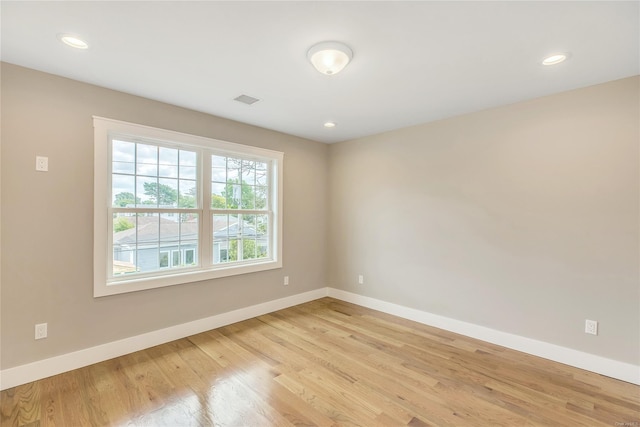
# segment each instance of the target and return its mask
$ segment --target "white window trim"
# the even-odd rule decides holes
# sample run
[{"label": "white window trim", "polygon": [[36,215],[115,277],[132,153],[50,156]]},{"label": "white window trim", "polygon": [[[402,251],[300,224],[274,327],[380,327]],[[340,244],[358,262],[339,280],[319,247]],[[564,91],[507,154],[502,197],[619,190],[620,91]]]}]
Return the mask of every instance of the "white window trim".
[{"label": "white window trim", "polygon": [[[141,125],[94,116],[93,120],[94,126],[94,297],[98,297],[175,285],[262,271],[273,269],[282,268],[283,168],[284,153],[276,151]],[[136,136],[153,140],[177,143],[197,148],[212,149],[222,154],[274,159],[271,172],[270,194],[274,218],[271,229],[273,246],[271,259],[261,261],[254,261],[249,264],[219,265],[206,269],[173,270],[169,273],[164,270],[153,276],[135,277],[126,280],[108,281],[108,264],[110,245],[109,209],[111,204],[110,196],[109,155],[109,134],[120,134]],[[200,219],[201,227],[200,236],[212,235],[211,224],[211,210],[203,207]],[[212,248],[205,247],[207,243],[201,239],[197,253],[198,257],[211,256]],[[210,185],[199,170],[200,191],[210,191]]]}]

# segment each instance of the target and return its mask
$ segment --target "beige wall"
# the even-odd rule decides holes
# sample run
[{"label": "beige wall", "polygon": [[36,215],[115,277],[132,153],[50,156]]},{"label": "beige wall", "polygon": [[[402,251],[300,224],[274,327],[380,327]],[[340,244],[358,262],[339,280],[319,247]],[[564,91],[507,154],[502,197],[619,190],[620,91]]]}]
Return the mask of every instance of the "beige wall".
[{"label": "beige wall", "polygon": [[[1,78],[1,186],[2,203],[1,360],[3,369],[329,285],[395,303],[634,364],[640,363],[639,206],[639,78],[632,78],[500,108],[329,146],[3,63]],[[92,114],[285,152],[284,269],[96,299],[92,297],[93,147]],[[583,334],[584,318],[601,321],[599,337]],[[49,322],[49,339],[34,341],[34,323]],[[49,156],[50,173],[34,171],[35,155]],[[283,275],[291,276],[291,286],[282,286]],[[365,275],[365,285],[357,285],[357,274]]]},{"label": "beige wall", "polygon": [[[149,100],[7,64],[2,64],[1,111],[2,126],[1,181],[2,206],[1,357],[3,369],[202,318],[239,308],[326,286],[326,225],[328,149],[325,145]],[[92,283],[93,201],[93,134],[92,115],[96,115],[281,151],[285,152],[284,171],[284,269],[153,290],[94,299]],[[50,336],[45,340],[34,341],[34,324],[48,321]],[[35,172],[35,155],[49,156],[49,173]],[[290,286],[283,287],[283,275],[290,275]]]},{"label": "beige wall", "polygon": [[[639,81],[636,77],[330,146],[330,284],[338,288],[444,316],[634,364],[640,364],[639,213]],[[600,336],[594,337],[583,333],[586,318],[600,321]],[[357,274],[364,274],[365,285],[357,285]]]}]

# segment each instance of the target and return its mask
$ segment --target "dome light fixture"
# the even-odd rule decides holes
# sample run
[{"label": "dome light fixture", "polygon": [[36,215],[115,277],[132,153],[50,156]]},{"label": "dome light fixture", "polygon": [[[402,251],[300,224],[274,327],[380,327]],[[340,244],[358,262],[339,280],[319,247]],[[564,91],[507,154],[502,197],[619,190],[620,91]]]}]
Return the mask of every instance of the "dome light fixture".
[{"label": "dome light fixture", "polygon": [[334,128],[336,125],[336,123],[331,121],[326,121],[328,122],[325,122],[323,126],[326,128]]},{"label": "dome light fixture", "polygon": [[78,49],[88,49],[89,46],[87,42],[80,38],[79,36],[71,34],[58,34],[58,39],[62,42],[71,47]]},{"label": "dome light fixture", "polygon": [[317,44],[311,47],[307,53],[307,56],[312,65],[321,73],[327,75],[333,75],[338,73],[347,66],[353,57],[353,52],[349,47],[342,43],[334,41],[325,41]]},{"label": "dome light fixture", "polygon": [[545,58],[542,62],[543,65],[555,65],[560,63],[564,61],[570,56],[566,53],[555,53]]}]

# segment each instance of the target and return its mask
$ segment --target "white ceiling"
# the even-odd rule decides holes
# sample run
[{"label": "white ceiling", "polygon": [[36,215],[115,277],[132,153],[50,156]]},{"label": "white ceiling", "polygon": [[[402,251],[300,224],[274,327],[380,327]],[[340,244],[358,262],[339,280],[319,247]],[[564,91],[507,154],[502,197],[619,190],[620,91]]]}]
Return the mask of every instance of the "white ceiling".
[{"label": "white ceiling", "polygon": [[[151,1],[135,2],[1,2],[1,57],[4,61],[326,143],[346,140],[639,74],[640,70],[639,1],[625,2],[228,2]],[[314,43],[334,39],[348,44],[354,52],[354,61],[341,73],[332,77],[319,74],[307,61],[306,52]],[[57,41],[57,33],[76,33],[91,45],[85,52],[70,48]],[[543,67],[540,62],[546,54],[567,50],[572,55],[569,61],[553,67]],[[250,107],[232,100],[243,93],[262,100]],[[328,119],[338,123],[332,130],[322,126]]]}]

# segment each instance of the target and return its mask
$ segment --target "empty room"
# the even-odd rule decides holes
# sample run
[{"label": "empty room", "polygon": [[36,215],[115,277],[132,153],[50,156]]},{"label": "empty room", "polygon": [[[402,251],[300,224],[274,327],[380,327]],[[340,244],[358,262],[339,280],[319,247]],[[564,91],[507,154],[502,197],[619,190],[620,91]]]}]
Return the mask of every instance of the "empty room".
[{"label": "empty room", "polygon": [[1,1],[0,6],[0,426],[640,426],[640,2],[328,1]]}]

